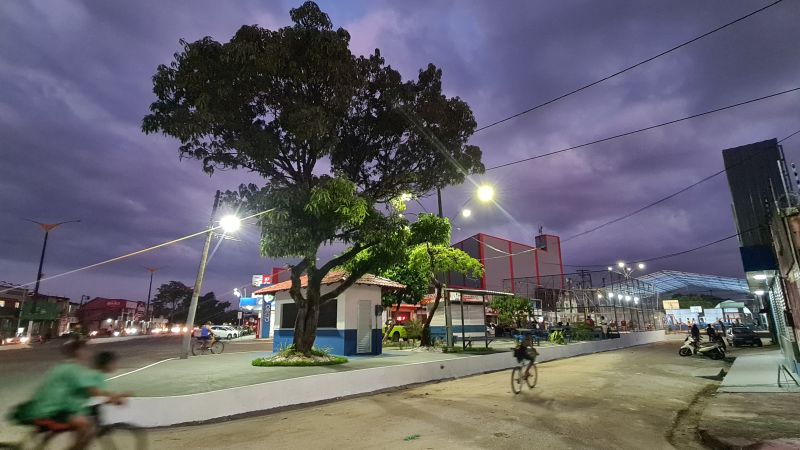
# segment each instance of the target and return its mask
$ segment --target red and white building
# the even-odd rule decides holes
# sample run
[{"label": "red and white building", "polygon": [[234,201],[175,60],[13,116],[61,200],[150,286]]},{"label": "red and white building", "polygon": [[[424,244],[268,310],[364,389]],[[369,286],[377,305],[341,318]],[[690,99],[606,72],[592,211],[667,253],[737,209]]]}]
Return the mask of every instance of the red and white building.
[{"label": "red and white building", "polygon": [[542,234],[535,237],[535,245],[530,245],[516,242],[482,233],[478,233],[453,245],[453,247],[460,249],[481,262],[485,270],[483,277],[475,279],[452,273],[448,274],[446,282],[449,287],[488,290],[514,293],[522,282],[530,285],[533,281],[539,286],[554,288],[564,288],[563,264],[559,236]]},{"label": "red and white building", "polygon": [[136,326],[145,319],[146,305],[144,301],[134,301],[123,299],[113,299],[97,297],[81,306],[79,316],[80,322],[87,332],[98,331],[119,331],[127,328]]}]

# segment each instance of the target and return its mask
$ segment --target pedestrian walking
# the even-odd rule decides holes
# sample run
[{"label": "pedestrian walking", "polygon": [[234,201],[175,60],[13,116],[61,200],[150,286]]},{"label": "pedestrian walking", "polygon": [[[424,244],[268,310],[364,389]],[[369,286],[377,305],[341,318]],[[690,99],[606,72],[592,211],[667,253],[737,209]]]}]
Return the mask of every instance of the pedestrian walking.
[{"label": "pedestrian walking", "polygon": [[600,316],[600,322],[603,336],[606,338],[608,337],[608,323],[604,316]]}]

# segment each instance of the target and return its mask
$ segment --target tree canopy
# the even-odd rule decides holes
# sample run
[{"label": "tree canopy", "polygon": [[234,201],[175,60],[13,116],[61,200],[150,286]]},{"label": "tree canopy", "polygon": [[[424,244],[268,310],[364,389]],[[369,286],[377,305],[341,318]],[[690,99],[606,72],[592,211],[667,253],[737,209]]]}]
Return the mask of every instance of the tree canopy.
[{"label": "tree canopy", "polygon": [[[193,289],[180,281],[171,281],[160,286],[152,302],[153,316],[164,316],[172,323],[186,323]],[[209,292],[199,297],[195,323],[205,323],[209,321],[220,323],[231,321],[236,316],[236,311],[228,311],[232,303],[218,300],[213,292]]]},{"label": "tree canopy", "polygon": [[[407,221],[399,215],[392,202],[405,195],[423,196],[435,188],[463,182],[467,175],[484,171],[479,147],[467,143],[477,124],[467,103],[459,98],[442,95],[442,71],[430,63],[414,80],[404,81],[398,72],[385,62],[378,49],[368,56],[354,56],[349,48],[350,34],[342,28],[334,29],[331,20],[314,2],[308,2],[289,12],[294,25],[274,30],[249,25],[241,27],[229,42],[220,43],[208,37],[192,42],[181,41],[182,48],[169,65],[160,65],[152,79],[156,98],[142,124],[146,133],[162,132],[180,140],[179,155],[199,160],[209,175],[220,169],[243,169],[263,177],[264,185],[246,184],[227,197],[253,213],[271,211],[258,217],[261,230],[261,253],[267,257],[300,259],[291,267],[292,297],[299,306],[294,339],[298,349],[307,353],[313,344],[320,302],[337,296],[362,274],[379,266],[357,265],[348,281],[324,295],[319,292],[321,280],[332,268],[345,264],[365,249],[388,256],[395,254],[405,238]],[[320,248],[335,243],[348,248],[323,265],[316,260]],[[309,286],[304,294],[300,289],[300,275],[309,276]],[[370,263],[389,265],[387,259],[371,258]]]}]

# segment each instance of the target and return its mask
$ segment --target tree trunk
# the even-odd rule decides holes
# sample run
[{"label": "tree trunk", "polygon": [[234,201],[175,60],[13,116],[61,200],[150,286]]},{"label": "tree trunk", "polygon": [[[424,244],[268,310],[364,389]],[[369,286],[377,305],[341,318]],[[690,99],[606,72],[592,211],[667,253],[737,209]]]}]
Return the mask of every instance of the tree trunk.
[{"label": "tree trunk", "polygon": [[311,280],[309,280],[309,286],[308,286],[305,299],[298,300],[293,298],[298,307],[298,311],[294,329],[294,333],[293,342],[296,352],[309,356],[315,341],[318,321],[320,301],[320,290],[318,286],[316,289],[311,286]]},{"label": "tree trunk", "polygon": [[421,346],[431,347],[432,343],[430,333],[430,324],[435,313],[438,307],[441,300],[442,294],[442,285],[439,281],[434,281],[436,294],[434,304],[430,312],[426,318],[426,320],[423,326],[421,340]]},{"label": "tree trunk", "polygon": [[[389,319],[390,324],[389,325],[386,330],[383,337],[383,341],[388,341],[390,334],[391,336],[391,332],[395,326],[395,322],[393,319]],[[403,299],[399,298],[396,304],[396,307],[395,312],[399,312],[399,310],[402,300]]]}]

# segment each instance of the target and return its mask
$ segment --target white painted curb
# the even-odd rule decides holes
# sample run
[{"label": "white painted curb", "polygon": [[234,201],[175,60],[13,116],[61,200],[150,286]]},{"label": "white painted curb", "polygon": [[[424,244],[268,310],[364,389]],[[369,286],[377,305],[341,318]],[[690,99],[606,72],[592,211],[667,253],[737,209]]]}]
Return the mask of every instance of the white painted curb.
[{"label": "white painted curb", "polygon": [[[109,408],[103,413],[108,422],[126,422],[145,427],[154,427],[205,421],[243,414],[373,392],[400,386],[466,376],[507,369],[515,365],[516,361],[509,352],[463,357],[453,359],[365,369],[308,376],[196,394],[166,397],[131,398],[126,406]],[[657,342],[665,340],[664,331],[625,334],[618,339],[578,343],[569,345],[540,348],[538,361],[542,362]]]}]

